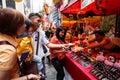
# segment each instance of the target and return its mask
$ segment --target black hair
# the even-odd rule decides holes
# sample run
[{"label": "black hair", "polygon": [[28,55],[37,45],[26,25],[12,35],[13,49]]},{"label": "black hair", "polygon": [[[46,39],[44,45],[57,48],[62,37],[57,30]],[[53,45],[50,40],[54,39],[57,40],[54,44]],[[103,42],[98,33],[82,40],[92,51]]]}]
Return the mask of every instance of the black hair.
[{"label": "black hair", "polygon": [[[60,27],[57,27],[56,30],[56,34],[55,34],[59,41],[60,40],[62,41],[65,42],[65,38],[66,32],[65,27],[64,29],[61,25]],[[63,30],[65,31],[63,36],[62,39],[59,35],[60,31],[64,31]]]},{"label": "black hair", "polygon": [[97,34],[101,36],[105,36],[105,33],[101,30],[97,30],[92,33],[93,34]]},{"label": "black hair", "polygon": [[28,17],[29,19],[34,16],[36,16],[42,18],[42,15],[38,13],[30,13]]},{"label": "black hair", "polygon": [[111,56],[115,59],[113,63],[117,62],[116,61],[116,56],[114,55],[108,55]]},{"label": "black hair", "polygon": [[30,27],[34,26],[33,22],[29,19],[26,19],[25,21],[26,27],[26,31],[28,31]]}]

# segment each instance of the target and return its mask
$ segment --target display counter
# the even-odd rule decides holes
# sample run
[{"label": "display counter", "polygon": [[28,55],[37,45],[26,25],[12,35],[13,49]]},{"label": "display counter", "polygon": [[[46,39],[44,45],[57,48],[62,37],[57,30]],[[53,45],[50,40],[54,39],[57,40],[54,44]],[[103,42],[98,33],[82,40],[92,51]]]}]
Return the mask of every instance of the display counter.
[{"label": "display counter", "polygon": [[[117,73],[113,73],[112,70],[110,73],[110,70],[114,69],[114,67],[109,67],[109,69],[106,68],[106,64],[105,66],[103,61],[102,65],[101,63],[96,65],[98,68],[94,68],[96,67],[92,65],[95,65],[92,63],[89,65],[87,62],[87,66],[83,64],[80,64],[82,63],[76,60],[78,60],[75,55],[73,58],[69,52],[67,55],[66,53],[66,56],[64,60],[64,66],[68,73],[72,76],[73,80],[102,80],[102,78],[100,77],[104,76],[108,78],[108,80],[113,80],[114,79],[119,80],[120,79],[119,75],[120,77],[120,70],[116,69],[117,71]],[[109,54],[105,56],[111,55],[115,55],[117,59],[119,56],[120,58],[120,53],[115,54],[117,53],[107,53]],[[99,67],[101,67],[102,66],[104,71],[98,71],[100,70]],[[96,74],[95,75],[95,71],[100,72]],[[98,75],[99,74],[101,75]]]},{"label": "display counter", "polygon": [[74,80],[98,80],[90,73],[89,73],[91,69],[91,67],[84,67],[73,59],[71,57],[69,54],[66,54],[66,56],[64,60],[65,60],[64,63],[64,65],[66,69],[72,77]]}]

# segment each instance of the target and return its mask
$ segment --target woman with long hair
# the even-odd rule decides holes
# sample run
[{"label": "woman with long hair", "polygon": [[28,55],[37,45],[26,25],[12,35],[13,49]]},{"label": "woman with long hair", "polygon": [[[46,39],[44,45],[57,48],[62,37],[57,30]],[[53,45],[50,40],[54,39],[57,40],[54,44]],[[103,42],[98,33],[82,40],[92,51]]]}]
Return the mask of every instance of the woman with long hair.
[{"label": "woman with long hair", "polygon": [[[63,66],[63,60],[65,56],[65,54],[67,51],[66,50],[62,48],[63,49],[59,48],[60,49],[55,48],[57,49],[50,49],[51,54],[50,55],[51,60],[53,65],[57,72],[57,76],[56,77],[57,79],[55,80],[63,80],[64,78],[64,74],[65,76]],[[57,27],[56,30],[55,36],[52,37],[50,41],[51,43],[58,44],[65,44],[65,40],[66,30],[62,27]]]}]

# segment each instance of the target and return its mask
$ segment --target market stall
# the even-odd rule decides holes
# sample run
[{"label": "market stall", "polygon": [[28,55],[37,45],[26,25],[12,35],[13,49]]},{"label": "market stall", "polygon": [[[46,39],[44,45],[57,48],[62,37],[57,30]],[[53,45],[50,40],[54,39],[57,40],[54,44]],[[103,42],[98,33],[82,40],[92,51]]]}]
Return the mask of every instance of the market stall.
[{"label": "market stall", "polygon": [[[88,51],[87,53],[82,51],[76,52],[71,52],[67,54],[66,55],[65,61],[64,65],[68,73],[72,76],[73,80],[119,80],[120,78],[120,62],[119,57],[120,59],[120,55],[119,53],[111,52],[97,51],[89,52],[91,51],[87,50]],[[93,27],[95,29],[96,27],[94,26],[101,27],[101,30],[105,30],[103,29],[106,28],[110,27],[111,23],[113,25],[115,25],[115,15],[114,15],[111,17],[110,15],[109,18],[106,18],[105,15],[118,14],[120,13],[120,5],[119,7],[120,1],[118,0],[82,0],[76,0],[72,3],[67,5],[63,8],[60,9],[63,14],[67,14],[69,15],[65,17],[67,18],[63,18],[62,25],[70,26],[77,22],[77,23],[81,23],[85,24],[83,26],[87,28],[88,28],[88,25]],[[72,14],[77,16],[77,20],[73,19],[74,20],[68,19],[70,18],[69,14]],[[102,54],[102,58],[104,58],[104,61],[101,61],[101,53],[105,53],[107,55],[103,56]],[[116,61],[114,62],[113,62],[109,64],[109,59],[110,61],[111,57]],[[99,25],[96,23],[100,23]],[[84,45],[82,44],[80,43],[80,45]],[[100,55],[100,59],[99,61],[99,57]],[[104,23],[102,21],[103,19]],[[103,16],[105,17],[102,17]]]}]

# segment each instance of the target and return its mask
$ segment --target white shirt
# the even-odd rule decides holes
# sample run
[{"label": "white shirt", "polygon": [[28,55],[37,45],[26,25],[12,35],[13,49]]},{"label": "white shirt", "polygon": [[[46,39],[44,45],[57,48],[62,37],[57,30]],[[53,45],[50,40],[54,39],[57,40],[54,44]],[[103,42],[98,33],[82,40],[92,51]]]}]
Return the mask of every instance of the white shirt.
[{"label": "white shirt", "polygon": [[[45,45],[49,43],[49,42],[44,32],[45,31],[42,31],[39,27],[32,35],[33,39],[33,43],[34,51],[33,61],[37,62],[41,62],[42,59],[45,55],[43,51],[42,44],[46,44]],[[39,44],[38,51],[38,55],[36,55],[36,52],[37,48],[36,50],[37,46],[38,42],[37,43],[38,31],[39,33]],[[35,39],[36,39],[36,40],[35,41]]]}]

